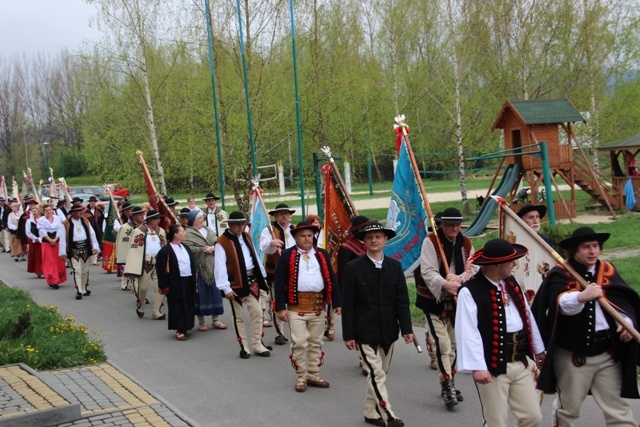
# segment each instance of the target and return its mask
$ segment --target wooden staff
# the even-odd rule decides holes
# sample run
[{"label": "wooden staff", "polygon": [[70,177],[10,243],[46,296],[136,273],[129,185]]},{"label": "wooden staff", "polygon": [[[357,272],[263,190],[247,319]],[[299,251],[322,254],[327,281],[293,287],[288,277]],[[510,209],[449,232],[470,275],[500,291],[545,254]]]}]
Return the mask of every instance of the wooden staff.
[{"label": "wooden staff", "polygon": [[425,189],[420,176],[418,166],[413,153],[406,129],[407,127],[406,123],[404,123],[405,115],[395,116],[396,123],[401,127],[403,136],[416,181],[418,185],[423,202],[425,208],[437,243],[436,251],[438,252],[447,275],[450,275],[450,270],[444,250],[438,234],[434,216],[430,207]]},{"label": "wooden staff", "polygon": [[[504,209],[504,206],[501,206],[503,211],[521,226],[541,247],[545,248],[550,255],[555,259],[557,263],[565,269],[570,275],[572,275],[584,290],[589,284],[581,275],[552,248],[532,229],[516,214],[510,209]],[[636,341],[640,343],[640,333],[622,317],[618,311],[614,309],[605,297],[599,297],[596,301],[600,304],[601,308],[605,311],[620,325],[629,333],[631,334]],[[496,203],[505,205],[507,204],[496,199]]]},{"label": "wooden staff", "polygon": [[347,191],[347,189],[336,163],[332,155],[330,147],[326,146],[322,146],[321,150],[330,161],[330,166],[335,174],[339,184],[342,188],[345,197],[346,197],[349,207],[351,211],[351,216],[357,216],[358,212],[353,201]]},{"label": "wooden staff", "polygon": [[33,180],[31,168],[27,168],[27,177],[30,184],[31,184],[32,190],[34,194],[34,198],[39,205],[41,201],[37,191],[34,183]]},{"label": "wooden staff", "polygon": [[[169,208],[156,189],[144,159],[142,151],[138,149],[135,154],[138,154],[145,173],[145,182],[146,180],[146,176],[150,177],[149,178],[149,183],[151,187],[156,198],[156,203],[161,204],[165,207],[165,211],[169,214],[175,223],[180,224],[180,223],[174,214]],[[171,224],[167,224],[167,227]]]}]

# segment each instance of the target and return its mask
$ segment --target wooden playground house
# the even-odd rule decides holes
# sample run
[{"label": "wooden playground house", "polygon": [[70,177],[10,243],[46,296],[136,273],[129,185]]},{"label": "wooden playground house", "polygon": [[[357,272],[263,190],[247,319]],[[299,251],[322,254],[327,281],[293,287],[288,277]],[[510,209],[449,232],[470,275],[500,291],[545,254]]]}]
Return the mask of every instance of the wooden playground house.
[{"label": "wooden playground house", "polygon": [[[546,142],[549,163],[550,177],[559,200],[554,197],[554,207],[557,218],[577,217],[575,193],[575,185],[590,194],[595,200],[608,208],[615,217],[613,206],[615,199],[598,179],[572,129],[572,123],[585,122],[584,118],[567,99],[506,101],[492,126],[492,130],[502,129],[504,138],[504,150],[511,154],[505,154],[496,172],[496,177],[504,162],[520,165],[520,172],[508,195],[508,202],[512,202],[523,179],[530,188],[528,204],[547,204],[540,199],[544,173],[541,156],[533,154],[540,151],[537,143]],[[570,199],[565,200],[560,193],[556,178],[558,176],[569,185],[571,192]],[[512,209],[517,212],[521,205],[511,204]],[[517,155],[529,152],[533,155]]]},{"label": "wooden playground house", "polygon": [[626,197],[624,191],[625,186],[630,181],[632,186],[636,201],[631,210],[636,211],[640,211],[640,175],[636,167],[635,161],[640,151],[640,134],[599,147],[598,151],[602,152],[609,152],[610,156],[612,184],[613,193],[616,199],[616,205],[621,206],[626,208]]}]

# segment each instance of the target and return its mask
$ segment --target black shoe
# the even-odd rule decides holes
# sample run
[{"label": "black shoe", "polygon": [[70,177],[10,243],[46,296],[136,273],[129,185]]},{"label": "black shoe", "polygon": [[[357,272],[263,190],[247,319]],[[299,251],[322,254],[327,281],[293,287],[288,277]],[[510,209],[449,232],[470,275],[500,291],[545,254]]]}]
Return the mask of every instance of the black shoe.
[{"label": "black shoe", "polygon": [[82,298],[82,294],[79,292],[77,292],[75,298],[77,300],[81,300]]},{"label": "black shoe", "polygon": [[395,418],[392,422],[391,420],[387,425],[389,427],[403,427],[405,426],[404,422],[400,419],[399,418]]},{"label": "black shoe", "polygon": [[252,356],[249,353],[244,350],[241,350],[240,353],[240,358],[243,359],[248,359]]},{"label": "black shoe", "polygon": [[148,299],[145,298],[145,304],[149,304],[150,303]]},{"label": "black shoe", "polygon": [[447,381],[441,381],[441,393],[446,407],[451,408],[459,403],[455,395],[455,391],[452,386],[451,379]]},{"label": "black shoe", "polygon": [[386,425],[385,421],[381,418],[372,418],[364,417],[365,424],[366,423],[371,424],[377,426],[382,426],[382,427],[386,426]]},{"label": "black shoe", "polygon": [[144,312],[141,312],[136,309],[136,313],[139,318],[142,318],[144,316]]},{"label": "black shoe", "polygon": [[262,357],[270,357],[270,351],[266,351],[262,352],[254,352],[255,355]]},{"label": "black shoe", "polygon": [[155,320],[165,320],[166,318],[166,314],[162,314],[162,315],[156,318],[153,319]]},{"label": "black shoe", "polygon": [[281,335],[279,335],[275,337],[275,344],[278,345],[284,345],[286,344],[288,340],[283,336]]},{"label": "black shoe", "polygon": [[83,296],[89,296],[91,295],[91,291],[90,290],[86,290],[83,294]]},{"label": "black shoe", "polygon": [[59,289],[59,284],[53,284],[50,286],[54,289]]}]

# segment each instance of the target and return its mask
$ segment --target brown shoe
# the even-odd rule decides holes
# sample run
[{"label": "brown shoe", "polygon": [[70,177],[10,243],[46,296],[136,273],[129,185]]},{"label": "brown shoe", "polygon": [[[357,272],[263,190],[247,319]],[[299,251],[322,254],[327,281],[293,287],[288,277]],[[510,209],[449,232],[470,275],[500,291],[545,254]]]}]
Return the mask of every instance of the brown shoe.
[{"label": "brown shoe", "polygon": [[316,375],[308,375],[307,378],[306,382],[308,386],[320,388],[329,388],[330,384]]},{"label": "brown shoe", "polygon": [[307,387],[307,383],[306,383],[304,378],[297,378],[296,382],[294,386],[296,392],[305,392]]},{"label": "brown shoe", "polygon": [[186,341],[187,339],[186,333],[185,333],[182,331],[177,331],[176,334],[176,339],[180,341]]},{"label": "brown shoe", "polygon": [[377,426],[382,426],[382,427],[386,426],[386,425],[385,421],[381,418],[372,418],[364,417],[365,424],[366,423],[371,424]]},{"label": "brown shoe", "polygon": [[401,419],[397,418],[393,419],[395,420],[389,422],[387,425],[389,427],[404,427],[405,424],[404,423]]},{"label": "brown shoe", "polygon": [[200,326],[199,324],[198,330],[201,331],[207,331],[208,329],[208,328],[205,324],[201,324]]}]

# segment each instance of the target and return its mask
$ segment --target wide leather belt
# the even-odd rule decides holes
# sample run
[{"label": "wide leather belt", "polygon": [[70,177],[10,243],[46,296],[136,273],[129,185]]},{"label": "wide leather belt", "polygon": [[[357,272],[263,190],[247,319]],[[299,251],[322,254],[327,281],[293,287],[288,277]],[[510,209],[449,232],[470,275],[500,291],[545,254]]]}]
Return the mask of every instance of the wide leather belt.
[{"label": "wide leather belt", "polygon": [[506,358],[507,362],[525,361],[527,354],[529,350],[529,343],[527,339],[526,334],[524,330],[519,331],[514,333],[508,333],[506,338],[505,347]]},{"label": "wide leather belt", "polygon": [[298,312],[318,312],[324,310],[324,297],[322,292],[298,292],[298,304],[289,304],[287,308],[289,311]]}]

